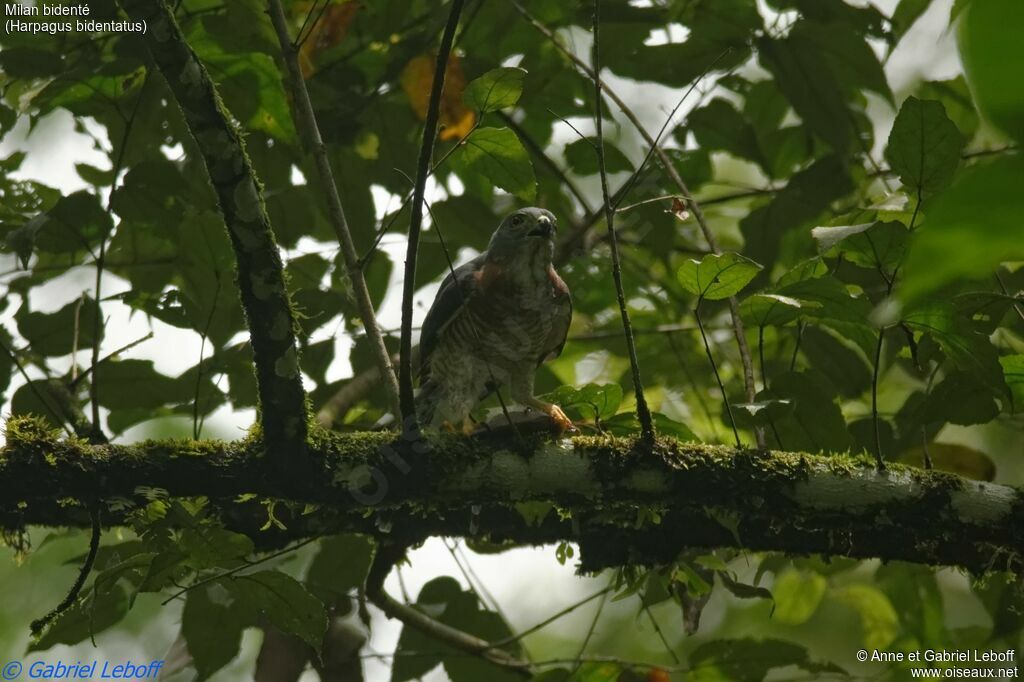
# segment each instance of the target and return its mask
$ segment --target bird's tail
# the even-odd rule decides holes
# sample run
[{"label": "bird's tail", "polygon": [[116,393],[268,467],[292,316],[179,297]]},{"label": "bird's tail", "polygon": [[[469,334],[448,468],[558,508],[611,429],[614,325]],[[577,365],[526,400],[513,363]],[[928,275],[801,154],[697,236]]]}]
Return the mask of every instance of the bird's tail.
[{"label": "bird's tail", "polygon": [[428,426],[432,424],[435,415],[436,409],[441,397],[441,387],[439,383],[429,379],[423,382],[415,398],[415,406],[417,422],[422,426]]}]

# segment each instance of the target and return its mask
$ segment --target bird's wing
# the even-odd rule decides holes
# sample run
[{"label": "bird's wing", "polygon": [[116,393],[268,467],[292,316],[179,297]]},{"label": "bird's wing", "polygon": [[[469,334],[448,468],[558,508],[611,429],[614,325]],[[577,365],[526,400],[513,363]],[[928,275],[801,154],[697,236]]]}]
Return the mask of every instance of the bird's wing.
[{"label": "bird's wing", "polygon": [[551,348],[541,355],[537,362],[538,366],[547,360],[554,359],[560,355],[566,343],[573,313],[572,299],[567,286],[552,266],[549,270],[549,277],[556,292],[563,294],[568,304],[568,309],[564,319],[554,326],[549,337],[552,342]]},{"label": "bird's wing", "polygon": [[427,314],[421,329],[420,344],[420,360],[421,364],[420,375],[421,385],[429,378],[430,358],[447,326],[459,315],[477,286],[477,274],[484,265],[486,254],[481,254],[448,274],[443,281]]}]

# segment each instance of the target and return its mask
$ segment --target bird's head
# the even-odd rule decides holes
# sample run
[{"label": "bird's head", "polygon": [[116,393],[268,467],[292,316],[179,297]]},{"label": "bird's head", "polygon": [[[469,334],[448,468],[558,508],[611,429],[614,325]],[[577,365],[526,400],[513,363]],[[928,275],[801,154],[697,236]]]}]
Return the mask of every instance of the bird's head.
[{"label": "bird's head", "polygon": [[493,258],[502,259],[528,254],[543,254],[549,258],[553,251],[553,245],[556,232],[556,221],[552,212],[536,207],[530,207],[517,210],[505,217],[492,235],[487,251]]}]

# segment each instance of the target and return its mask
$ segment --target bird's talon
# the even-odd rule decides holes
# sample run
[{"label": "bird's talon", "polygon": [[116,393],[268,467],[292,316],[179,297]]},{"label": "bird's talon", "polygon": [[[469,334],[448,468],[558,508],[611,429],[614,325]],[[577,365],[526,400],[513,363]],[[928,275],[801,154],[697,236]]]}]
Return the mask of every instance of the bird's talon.
[{"label": "bird's talon", "polygon": [[547,412],[550,417],[556,424],[560,435],[566,432],[574,432],[578,430],[570,419],[559,406],[551,404]]}]

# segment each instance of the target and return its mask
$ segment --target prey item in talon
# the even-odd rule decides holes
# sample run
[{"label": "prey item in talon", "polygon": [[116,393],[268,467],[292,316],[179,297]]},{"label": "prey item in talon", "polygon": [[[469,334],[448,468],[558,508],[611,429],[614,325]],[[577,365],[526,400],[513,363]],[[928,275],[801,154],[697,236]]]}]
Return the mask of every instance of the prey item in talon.
[{"label": "prey item in talon", "polygon": [[421,356],[420,390],[416,402],[417,419],[421,426],[437,428],[444,423],[461,424],[478,404],[494,390],[505,391],[513,403],[542,410],[552,418],[562,433],[573,425],[561,409],[538,400],[534,393],[534,374],[541,363],[559,355],[565,343],[572,315],[572,305],[568,288],[552,265],[557,221],[549,211],[539,208],[525,208],[508,215],[494,232],[485,251],[445,277],[424,321],[420,340]]}]

